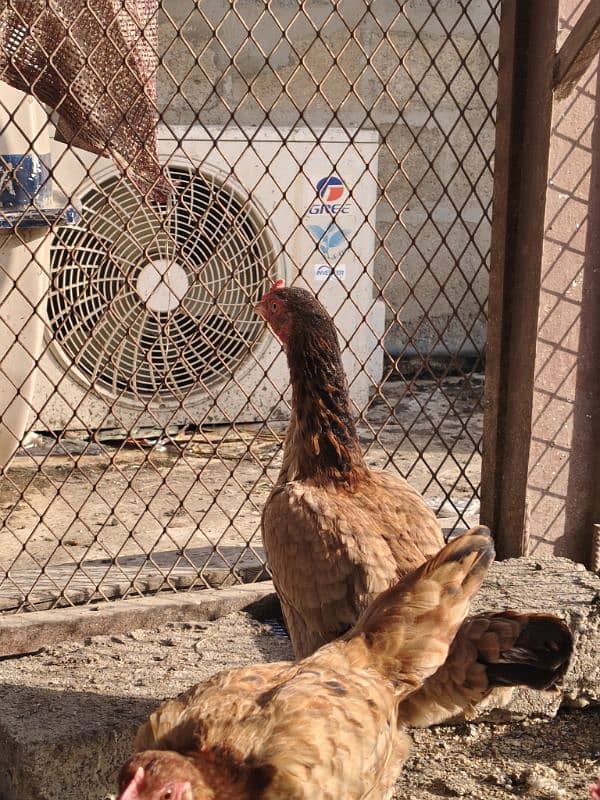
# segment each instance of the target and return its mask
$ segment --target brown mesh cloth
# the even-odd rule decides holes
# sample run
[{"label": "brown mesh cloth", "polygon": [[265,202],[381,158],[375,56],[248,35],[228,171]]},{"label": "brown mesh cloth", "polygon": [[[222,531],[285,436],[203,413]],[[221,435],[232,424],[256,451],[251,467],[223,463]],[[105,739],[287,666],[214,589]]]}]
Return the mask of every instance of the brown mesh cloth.
[{"label": "brown mesh cloth", "polygon": [[58,138],[92,152],[110,155],[137,188],[162,202],[170,194],[157,157],[156,134],[157,7],[159,0],[0,0],[0,78],[14,87],[32,93],[59,114]]}]

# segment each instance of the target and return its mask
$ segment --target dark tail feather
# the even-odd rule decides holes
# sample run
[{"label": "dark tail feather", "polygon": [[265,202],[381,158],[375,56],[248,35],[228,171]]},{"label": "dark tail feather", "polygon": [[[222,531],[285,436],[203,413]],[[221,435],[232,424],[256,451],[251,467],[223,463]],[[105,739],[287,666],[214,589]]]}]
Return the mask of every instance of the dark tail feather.
[{"label": "dark tail feather", "polygon": [[408,725],[423,727],[476,713],[478,704],[486,699],[486,707],[491,707],[501,698],[496,696],[504,687],[524,686],[540,690],[550,689],[562,679],[568,667],[572,651],[572,636],[565,623],[555,616],[543,614],[524,614],[512,611],[486,612],[466,619],[456,635],[445,663],[423,683],[422,688],[406,699],[400,706],[400,718]]},{"label": "dark tail feather", "polygon": [[488,661],[485,653],[481,653],[481,661],[487,665],[487,672],[490,686],[513,686],[520,685],[539,690],[546,690],[555,685],[564,675],[568,667],[572,651],[573,642],[571,633],[563,621],[554,616],[542,614],[529,614],[525,615],[507,611],[497,614],[499,619],[511,617],[516,621],[527,622],[512,646],[501,653],[496,659]]}]

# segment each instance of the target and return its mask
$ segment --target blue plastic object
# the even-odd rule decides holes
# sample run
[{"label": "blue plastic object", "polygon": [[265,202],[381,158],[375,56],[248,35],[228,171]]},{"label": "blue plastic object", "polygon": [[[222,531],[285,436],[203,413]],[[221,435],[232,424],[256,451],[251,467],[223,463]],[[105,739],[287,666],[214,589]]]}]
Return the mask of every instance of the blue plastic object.
[{"label": "blue plastic object", "polygon": [[52,185],[47,164],[50,162],[50,157],[34,154],[21,155],[9,154],[0,154],[0,205],[3,209],[23,207],[30,204],[34,199],[40,207],[47,203],[51,196]]},{"label": "blue plastic object", "polygon": [[0,229],[48,227],[57,222],[73,224],[79,221],[80,213],[64,196],[54,192],[49,170],[50,156],[34,154],[0,154]]}]

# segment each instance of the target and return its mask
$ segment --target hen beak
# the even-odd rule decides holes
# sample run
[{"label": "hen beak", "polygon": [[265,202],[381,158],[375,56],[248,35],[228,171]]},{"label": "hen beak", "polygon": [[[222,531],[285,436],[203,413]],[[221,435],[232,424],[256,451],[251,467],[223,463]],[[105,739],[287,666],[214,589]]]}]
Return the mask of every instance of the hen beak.
[{"label": "hen beak", "polygon": [[262,300],[254,306],[254,310],[256,314],[266,321],[266,316],[263,305],[263,300]]},{"label": "hen beak", "polygon": [[144,768],[140,766],[127,786],[118,797],[117,800],[139,800],[140,794],[140,788],[144,780]]}]

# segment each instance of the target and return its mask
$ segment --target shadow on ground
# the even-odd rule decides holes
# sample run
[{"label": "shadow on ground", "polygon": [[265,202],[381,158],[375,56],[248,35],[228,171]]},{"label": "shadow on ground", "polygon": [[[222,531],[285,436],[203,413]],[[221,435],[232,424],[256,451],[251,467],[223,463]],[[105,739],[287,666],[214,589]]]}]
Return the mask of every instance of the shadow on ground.
[{"label": "shadow on ground", "polygon": [[156,700],[147,698],[110,696],[88,692],[78,692],[67,689],[34,688],[2,683],[0,690],[0,796],[5,800],[99,800],[110,791],[115,791],[115,774],[130,753],[134,734],[139,724],[156,705]]}]

